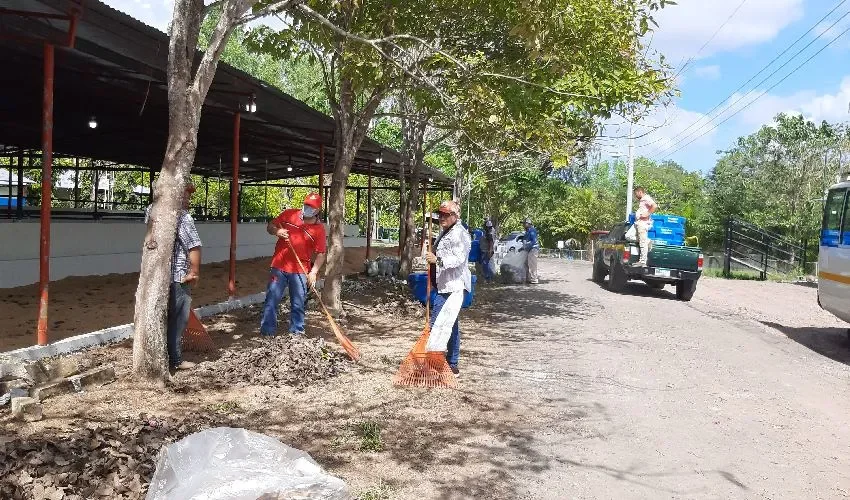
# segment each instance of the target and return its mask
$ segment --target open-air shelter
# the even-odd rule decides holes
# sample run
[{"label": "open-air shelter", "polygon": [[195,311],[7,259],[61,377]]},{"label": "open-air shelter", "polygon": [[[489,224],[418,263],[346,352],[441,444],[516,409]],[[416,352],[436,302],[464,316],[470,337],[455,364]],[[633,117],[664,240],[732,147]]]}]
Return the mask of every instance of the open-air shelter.
[{"label": "open-air shelter", "polygon": [[[8,157],[10,174],[6,176],[5,202],[0,209],[0,221],[10,222],[39,217],[38,269],[41,299],[37,342],[47,343],[47,296],[51,257],[51,219],[66,217],[139,217],[139,211],[124,213],[96,209],[51,209],[53,157],[72,158],[76,174],[73,192],[78,195],[79,171],[89,169],[106,176],[109,172],[134,170],[150,173],[151,186],[136,188],[137,194],[152,199],[153,177],[161,168],[168,130],[168,108],[166,82],[168,35],[96,0],[6,0],[0,10],[0,82],[5,92],[0,104],[0,155]],[[325,175],[331,172],[335,154],[335,128],[333,119],[244,72],[221,62],[203,108],[193,174],[230,181],[230,276],[229,291],[234,295],[240,184],[279,185],[283,180],[316,176],[326,196]],[[367,204],[371,203],[372,177],[398,179],[400,174],[410,179],[410,173],[400,171],[400,154],[367,138],[357,153],[352,172],[368,176]],[[23,206],[25,183],[12,180],[24,178],[24,168],[40,157],[42,170],[40,208]],[[453,180],[436,169],[427,168],[422,177],[430,190],[450,190]],[[371,224],[367,223],[366,240],[367,254],[371,241]]]}]

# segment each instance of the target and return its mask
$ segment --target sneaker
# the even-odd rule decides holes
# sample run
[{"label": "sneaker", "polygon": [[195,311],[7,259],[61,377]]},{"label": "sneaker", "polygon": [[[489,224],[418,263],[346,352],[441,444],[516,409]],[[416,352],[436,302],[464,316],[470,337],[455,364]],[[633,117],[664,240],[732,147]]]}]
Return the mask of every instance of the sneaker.
[{"label": "sneaker", "polygon": [[174,370],[186,370],[194,368],[196,365],[196,363],[188,361],[182,361],[181,363],[173,367]]},{"label": "sneaker", "polygon": [[459,369],[455,366],[450,366],[450,368],[452,372],[456,378],[459,378]]},{"label": "sneaker", "polygon": [[306,332],[302,331],[296,331],[294,332],[289,332],[291,336],[297,337],[300,336],[304,336]]}]

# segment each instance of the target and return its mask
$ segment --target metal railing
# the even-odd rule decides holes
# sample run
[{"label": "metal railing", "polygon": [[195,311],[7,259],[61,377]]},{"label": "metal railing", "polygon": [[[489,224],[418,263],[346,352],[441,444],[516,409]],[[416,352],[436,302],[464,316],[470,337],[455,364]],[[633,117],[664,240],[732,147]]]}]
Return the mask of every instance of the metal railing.
[{"label": "metal railing", "polygon": [[729,277],[734,269],[757,273],[760,279],[765,280],[770,276],[775,277],[782,277],[794,274],[798,274],[808,267],[806,243],[796,244],[776,233],[762,228],[754,224],[735,218],[729,218],[726,225],[723,274]]}]

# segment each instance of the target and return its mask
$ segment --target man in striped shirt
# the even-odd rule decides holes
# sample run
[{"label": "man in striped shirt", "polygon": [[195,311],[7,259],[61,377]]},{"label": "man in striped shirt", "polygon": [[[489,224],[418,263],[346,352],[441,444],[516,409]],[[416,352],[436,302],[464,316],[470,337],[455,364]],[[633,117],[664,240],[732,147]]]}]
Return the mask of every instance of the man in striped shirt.
[{"label": "man in striped shirt", "polygon": [[[191,181],[187,181],[182,200],[183,208],[178,212],[177,232],[175,238],[171,264],[171,273],[172,277],[169,293],[167,323],[167,342],[170,370],[184,370],[194,367],[195,363],[182,360],[182,352],[181,345],[183,333],[188,323],[191,309],[191,286],[198,284],[201,260],[201,248],[202,244],[193,220],[188,210],[191,196],[195,189]],[[146,208],[145,223],[151,225],[150,206]]]}]

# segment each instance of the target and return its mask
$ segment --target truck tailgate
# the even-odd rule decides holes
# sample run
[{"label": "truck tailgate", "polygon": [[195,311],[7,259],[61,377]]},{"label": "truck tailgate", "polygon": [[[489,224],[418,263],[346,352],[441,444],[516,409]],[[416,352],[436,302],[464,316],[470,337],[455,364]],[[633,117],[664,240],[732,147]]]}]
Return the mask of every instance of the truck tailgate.
[{"label": "truck tailgate", "polygon": [[698,258],[701,252],[701,248],[669,245],[654,243],[650,251],[648,261],[648,266],[655,267],[693,271],[698,271]]}]

